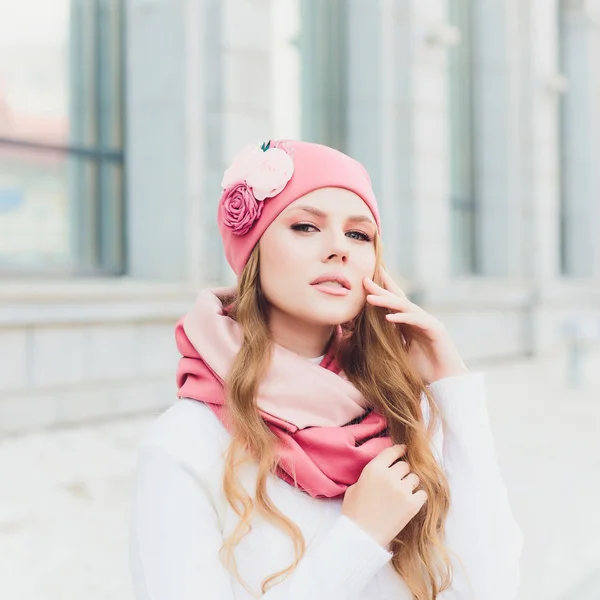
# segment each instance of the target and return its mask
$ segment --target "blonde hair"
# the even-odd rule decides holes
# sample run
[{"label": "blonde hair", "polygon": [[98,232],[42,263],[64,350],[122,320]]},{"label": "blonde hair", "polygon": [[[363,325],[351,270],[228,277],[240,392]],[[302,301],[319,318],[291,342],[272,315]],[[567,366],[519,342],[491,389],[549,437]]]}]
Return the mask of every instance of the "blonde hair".
[{"label": "blonde hair", "polygon": [[[428,500],[420,511],[388,546],[393,554],[391,564],[411,591],[414,600],[435,599],[440,592],[448,588],[452,579],[452,570],[448,550],[442,542],[445,522],[449,507],[450,494],[446,476],[432,454],[430,443],[431,435],[439,422],[440,416],[427,388],[411,363],[408,353],[410,338],[408,332],[401,336],[396,328],[385,319],[385,311],[367,304],[352,323],[344,325],[345,335],[336,350],[337,360],[348,378],[363,395],[369,406],[386,416],[389,435],[394,443],[405,443],[407,447],[406,459],[421,481],[418,489],[426,490]],[[292,539],[296,560],[286,568],[265,578],[261,586],[262,594],[282,580],[294,570],[305,553],[306,545],[301,530],[271,502],[266,490],[267,478],[277,470],[277,438],[259,415],[256,400],[258,387],[268,368],[272,346],[268,328],[267,302],[260,290],[258,244],[239,278],[237,295],[220,299],[229,309],[229,315],[239,323],[243,331],[244,340],[226,381],[226,390],[232,425],[232,440],[226,454],[223,488],[227,500],[240,519],[234,531],[224,542],[219,554],[222,563],[250,593],[254,594],[240,577],[235,560],[235,548],[250,529],[254,510],[267,521],[281,528]],[[237,466],[249,461],[257,461],[258,475],[254,499],[241,486],[237,475]],[[427,398],[430,416],[428,426],[424,422],[421,407],[422,395]],[[378,266],[382,264],[380,239],[375,237],[375,246]]]}]

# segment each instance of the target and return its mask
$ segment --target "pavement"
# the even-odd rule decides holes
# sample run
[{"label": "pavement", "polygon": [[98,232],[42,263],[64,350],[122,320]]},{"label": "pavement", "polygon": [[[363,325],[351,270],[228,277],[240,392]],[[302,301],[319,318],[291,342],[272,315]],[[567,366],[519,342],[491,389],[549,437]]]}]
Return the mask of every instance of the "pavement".
[{"label": "pavement", "polygon": [[[137,444],[144,431],[157,415],[149,414],[75,427],[42,431],[3,440],[0,447],[0,596],[9,600],[133,600],[127,561],[127,527]],[[557,354],[532,360],[478,367],[487,372],[488,400],[498,455],[516,517],[524,533],[525,542],[522,560],[522,581],[518,600],[600,600],[600,351],[589,351],[583,359],[579,388],[569,387],[567,356]]]}]

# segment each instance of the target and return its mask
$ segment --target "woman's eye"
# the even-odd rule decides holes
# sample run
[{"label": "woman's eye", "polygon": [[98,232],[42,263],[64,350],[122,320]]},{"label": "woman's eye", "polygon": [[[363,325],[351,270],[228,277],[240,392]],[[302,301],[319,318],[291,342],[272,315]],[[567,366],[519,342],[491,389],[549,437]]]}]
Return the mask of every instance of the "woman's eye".
[{"label": "woman's eye", "polygon": [[347,235],[352,236],[357,236],[353,238],[356,239],[363,241],[370,242],[372,238],[365,233],[360,231],[351,231],[347,233]]},{"label": "woman's eye", "polygon": [[296,231],[308,232],[312,227],[312,230],[317,230],[317,228],[313,225],[306,223],[299,223],[298,224],[294,224],[291,228]]},{"label": "woman's eye", "polygon": [[[291,226],[291,230],[309,233],[309,232],[320,231],[317,227],[311,224],[307,223],[298,223]],[[359,241],[369,242],[373,239],[369,235],[363,232],[354,230],[352,231],[346,232],[346,236],[350,237]]]}]

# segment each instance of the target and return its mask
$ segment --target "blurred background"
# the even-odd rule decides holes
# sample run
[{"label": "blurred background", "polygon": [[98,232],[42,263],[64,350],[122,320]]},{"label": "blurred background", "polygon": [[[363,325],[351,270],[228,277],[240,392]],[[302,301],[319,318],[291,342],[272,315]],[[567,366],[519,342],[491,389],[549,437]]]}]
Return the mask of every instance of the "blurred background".
[{"label": "blurred background", "polygon": [[0,0],[0,479],[0,595],[8,600],[133,599],[127,569],[127,521],[137,442],[150,422],[176,399],[174,322],[190,308],[199,287],[234,282],[223,255],[215,219],[223,169],[247,142],[286,137],[322,142],[362,160],[371,174],[382,212],[386,263],[414,300],[446,322],[470,367],[488,372],[488,400],[501,464],[514,510],[525,535],[520,600],[600,599],[600,0]]}]

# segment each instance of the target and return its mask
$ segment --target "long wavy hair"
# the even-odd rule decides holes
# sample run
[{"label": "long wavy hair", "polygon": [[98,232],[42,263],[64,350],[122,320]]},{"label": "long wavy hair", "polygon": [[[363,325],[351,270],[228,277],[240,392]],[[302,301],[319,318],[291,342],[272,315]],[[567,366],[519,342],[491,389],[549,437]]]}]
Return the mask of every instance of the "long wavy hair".
[{"label": "long wavy hair", "polygon": [[[362,394],[368,405],[386,417],[388,433],[393,442],[407,444],[406,460],[420,481],[418,489],[426,490],[428,499],[419,512],[394,539],[389,547],[393,555],[391,563],[412,593],[413,600],[435,599],[440,592],[448,588],[452,579],[452,568],[448,550],[443,543],[444,526],[450,503],[450,493],[446,477],[432,453],[430,443],[432,433],[440,421],[440,415],[426,386],[409,359],[410,334],[385,319],[386,310],[367,303],[353,322],[342,325],[345,334],[337,344],[336,358],[347,377]],[[240,518],[236,528],[224,542],[218,554],[221,562],[251,594],[258,598],[241,578],[235,561],[235,548],[250,531],[254,511],[289,535],[295,549],[295,561],[286,568],[263,579],[261,587],[262,594],[288,576],[303,557],[307,547],[301,530],[274,505],[267,494],[267,479],[277,472],[277,438],[260,416],[257,406],[257,390],[269,364],[272,346],[268,325],[268,304],[261,290],[258,244],[239,278],[235,296],[220,298],[230,317],[238,322],[244,334],[243,344],[233,363],[225,384],[232,426],[232,440],[226,452],[223,488],[227,501]],[[258,462],[258,476],[254,498],[250,497],[237,478],[237,467],[248,461]],[[376,265],[382,265],[381,238],[375,237]],[[427,399],[430,415],[428,425],[424,421],[421,405],[423,395]]]}]

